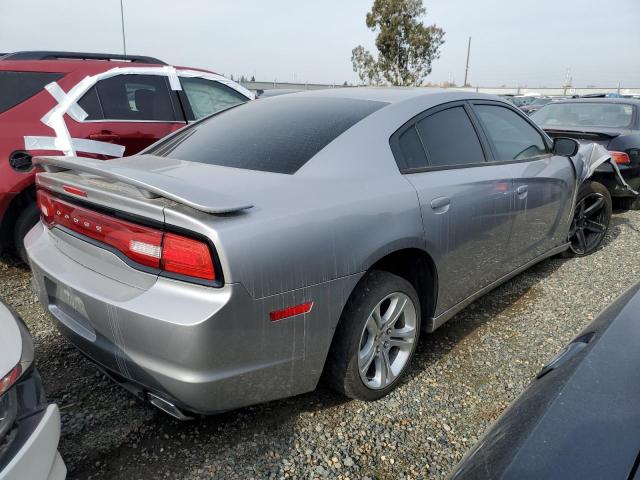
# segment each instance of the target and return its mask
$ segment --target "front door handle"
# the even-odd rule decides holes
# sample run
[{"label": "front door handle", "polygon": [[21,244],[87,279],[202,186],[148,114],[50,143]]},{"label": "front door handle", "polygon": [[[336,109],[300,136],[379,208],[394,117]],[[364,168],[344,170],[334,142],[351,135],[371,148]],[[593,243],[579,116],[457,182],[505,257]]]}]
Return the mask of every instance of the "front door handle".
[{"label": "front door handle", "polygon": [[528,185],[521,185],[516,188],[516,193],[519,197],[523,198],[525,197],[528,191]]},{"label": "front door handle", "polygon": [[450,206],[451,201],[449,197],[438,197],[433,199],[430,203],[431,208],[438,214],[447,212]]}]

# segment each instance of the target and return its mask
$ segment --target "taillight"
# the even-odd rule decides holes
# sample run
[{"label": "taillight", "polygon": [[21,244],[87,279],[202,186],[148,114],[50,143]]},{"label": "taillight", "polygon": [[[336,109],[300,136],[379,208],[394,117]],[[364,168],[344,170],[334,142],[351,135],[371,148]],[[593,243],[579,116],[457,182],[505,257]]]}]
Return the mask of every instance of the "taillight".
[{"label": "taillight", "polygon": [[50,228],[58,225],[112,247],[133,261],[144,266],[186,276],[212,281],[216,279],[212,255],[209,247],[205,242],[188,237],[141,225],[94,211],[68,202],[39,189],[37,195],[42,221]]},{"label": "taillight", "polygon": [[616,164],[623,165],[627,165],[631,163],[629,155],[627,153],[618,151],[609,151],[609,153]]},{"label": "taillight", "polygon": [[208,245],[201,241],[167,232],[164,236],[162,251],[161,268],[166,271],[188,276],[211,280],[215,280],[214,266]]},{"label": "taillight", "polygon": [[0,379],[0,395],[4,394],[7,391],[13,386],[20,376],[22,372],[21,364],[18,364],[6,375]]}]

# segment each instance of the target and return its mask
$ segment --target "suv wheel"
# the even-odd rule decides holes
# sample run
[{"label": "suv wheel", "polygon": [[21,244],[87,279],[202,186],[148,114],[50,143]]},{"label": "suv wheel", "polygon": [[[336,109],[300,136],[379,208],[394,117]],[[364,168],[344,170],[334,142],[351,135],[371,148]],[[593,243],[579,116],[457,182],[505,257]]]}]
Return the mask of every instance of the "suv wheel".
[{"label": "suv wheel", "polygon": [[413,357],[418,341],[420,329],[420,305],[416,291],[408,281],[396,275],[381,271],[370,271],[361,281],[347,303],[335,335],[328,361],[327,376],[330,383],[335,389],[352,398],[370,401],[383,397],[395,388]]},{"label": "suv wheel", "polygon": [[17,218],[14,228],[14,236],[13,241],[15,250],[18,256],[24,263],[28,265],[28,258],[24,244],[24,238],[34,225],[38,222],[40,215],[38,208],[35,202],[30,202],[25,205],[23,210]]}]

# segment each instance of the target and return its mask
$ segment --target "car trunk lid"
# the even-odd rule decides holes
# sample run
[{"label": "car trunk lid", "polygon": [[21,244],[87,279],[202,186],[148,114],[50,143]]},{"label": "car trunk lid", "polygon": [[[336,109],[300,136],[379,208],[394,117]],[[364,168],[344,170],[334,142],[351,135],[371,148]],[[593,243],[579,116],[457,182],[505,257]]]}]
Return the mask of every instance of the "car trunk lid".
[{"label": "car trunk lid", "polygon": [[[89,179],[110,191],[118,191],[124,194],[123,187],[127,190],[127,195],[148,200],[161,199],[178,203],[206,213],[215,214],[225,214],[252,208],[252,204],[234,196],[201,186],[201,182],[189,181],[184,177],[176,177],[177,172],[193,164],[179,160],[145,155],[112,160],[108,162],[86,158],[72,157],[37,157],[33,163],[44,168],[45,172],[52,174],[68,171],[76,183],[85,184]],[[53,189],[60,188],[60,176],[39,174],[38,177],[39,185],[47,185]]]},{"label": "car trunk lid", "polygon": [[570,128],[554,127],[552,128],[544,126],[543,127],[547,134],[553,138],[562,137],[574,138],[580,143],[597,143],[605,147],[607,147],[612,139],[617,137],[623,134],[628,133],[618,128],[604,127],[590,127]]}]

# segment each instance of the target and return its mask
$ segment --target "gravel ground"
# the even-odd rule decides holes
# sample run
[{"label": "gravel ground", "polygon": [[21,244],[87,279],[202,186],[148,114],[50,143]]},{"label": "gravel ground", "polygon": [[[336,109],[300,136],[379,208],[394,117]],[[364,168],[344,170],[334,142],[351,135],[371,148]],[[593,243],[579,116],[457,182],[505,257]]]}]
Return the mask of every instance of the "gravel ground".
[{"label": "gravel ground", "polygon": [[62,415],[62,434],[60,450],[68,466],[70,479],[231,478],[316,478],[361,479],[443,478],[512,400],[524,389],[544,363],[624,290],[640,279],[640,268],[635,251],[640,235],[640,212],[627,212],[614,215],[605,248],[585,259],[546,260],[474,303],[435,333],[422,339],[405,384],[385,399],[371,404],[344,399],[321,386],[316,392],[185,423],[178,422],[140,402],[110,382],[63,340],[32,295],[28,270],[6,256],[0,258],[0,295],[24,317],[35,339],[39,368],[51,400],[60,404]]}]

